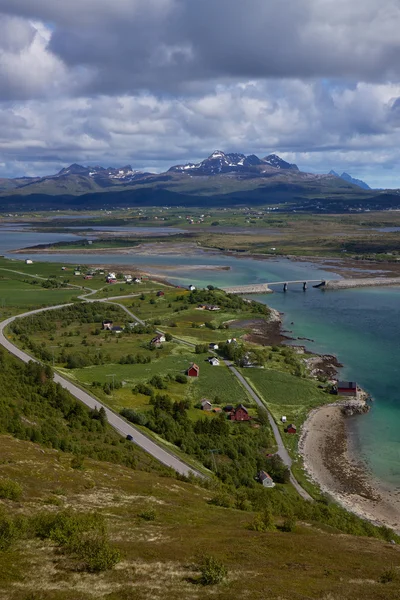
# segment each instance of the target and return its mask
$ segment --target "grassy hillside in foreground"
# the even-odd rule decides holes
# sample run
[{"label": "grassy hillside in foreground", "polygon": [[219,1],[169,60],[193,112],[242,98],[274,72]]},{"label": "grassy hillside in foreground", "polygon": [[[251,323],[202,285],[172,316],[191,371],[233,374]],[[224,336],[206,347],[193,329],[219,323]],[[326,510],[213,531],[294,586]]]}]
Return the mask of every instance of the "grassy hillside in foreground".
[{"label": "grassy hillside in foreground", "polygon": [[[282,531],[283,519],[275,514],[272,518],[275,528],[267,532],[248,529],[257,516],[255,512],[220,507],[209,503],[213,493],[188,483],[150,473],[135,471],[119,465],[86,460],[83,469],[73,469],[68,454],[48,449],[42,450],[38,445],[0,435],[2,458],[0,466],[0,484],[13,479],[23,490],[17,500],[0,499],[0,524],[4,524],[6,517],[35,524],[67,514],[83,520],[90,516],[98,522],[104,521],[110,546],[121,558],[114,568],[98,573],[88,571],[76,557],[67,554],[56,537],[42,539],[30,531],[15,539],[8,549],[0,551],[0,600],[171,600],[215,598],[222,600],[251,598],[255,600],[301,599],[348,600],[356,598],[371,599],[398,599],[398,578],[400,574],[400,548],[383,541],[340,534],[332,527],[299,520],[294,531]],[[227,569],[227,577],[218,585],[201,585],[200,564],[204,555],[212,555]],[[283,491],[273,490],[265,493],[277,498]]]}]

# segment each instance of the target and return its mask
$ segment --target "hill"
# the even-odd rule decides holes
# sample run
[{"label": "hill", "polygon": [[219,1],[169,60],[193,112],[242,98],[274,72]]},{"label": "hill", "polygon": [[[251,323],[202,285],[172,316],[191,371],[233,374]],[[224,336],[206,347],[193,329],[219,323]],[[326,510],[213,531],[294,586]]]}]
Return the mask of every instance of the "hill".
[{"label": "hill", "polygon": [[[33,365],[24,366],[1,351],[0,383],[2,387],[0,431],[2,458],[0,469],[0,594],[1,600],[99,600],[209,598],[227,599],[252,597],[256,599],[325,598],[346,600],[352,598],[396,598],[400,558],[398,546],[386,542],[393,536],[388,530],[374,528],[327,502],[308,503],[298,497],[290,487],[279,485],[271,491],[261,487],[235,490],[210,482],[207,487],[174,478],[145,456],[115,434],[99,416],[90,413],[51,383],[49,369]],[[126,464],[125,457],[133,452],[135,461]]]}]

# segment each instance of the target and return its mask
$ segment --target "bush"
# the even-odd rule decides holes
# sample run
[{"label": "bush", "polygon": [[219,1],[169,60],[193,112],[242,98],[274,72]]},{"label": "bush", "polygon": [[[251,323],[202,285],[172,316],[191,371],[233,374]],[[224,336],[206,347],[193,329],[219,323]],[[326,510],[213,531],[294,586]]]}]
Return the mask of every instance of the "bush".
[{"label": "bush", "polygon": [[68,554],[75,555],[77,559],[83,561],[83,568],[90,572],[101,572],[112,568],[120,561],[121,557],[119,550],[111,546],[105,535],[90,534],[92,535],[81,537],[76,536],[66,545],[65,550]]},{"label": "bush", "polygon": [[201,576],[200,581],[202,585],[214,585],[222,582],[226,578],[227,574],[227,570],[223,563],[216,558],[210,555],[206,555],[202,560],[200,566]]},{"label": "bush", "polygon": [[286,517],[280,529],[284,532],[294,532],[296,529],[296,520],[294,516],[288,516],[290,517]]},{"label": "bush", "polygon": [[73,469],[80,470],[84,470],[84,461],[83,456],[79,455],[75,455],[73,459],[71,459],[71,466]]},{"label": "bush", "polygon": [[24,534],[26,527],[26,520],[22,517],[15,517],[14,519],[2,511],[0,509],[0,550],[4,551],[9,549],[14,542]]},{"label": "bush", "polygon": [[262,532],[266,532],[266,527],[263,519],[261,515],[262,514],[257,514],[253,520],[248,526],[248,529],[252,531]]},{"label": "bush", "polygon": [[383,571],[383,572],[379,578],[379,582],[384,584],[392,582],[397,579],[397,573],[395,569],[396,568],[391,567]]},{"label": "bush", "polygon": [[12,480],[7,479],[0,481],[0,499],[7,499],[15,501],[19,500],[22,494],[22,489],[19,484]]},{"label": "bush", "polygon": [[209,502],[210,504],[226,508],[231,508],[233,505],[233,501],[231,497],[225,492],[221,491],[214,495]]},{"label": "bush", "polygon": [[148,509],[138,514],[138,517],[146,521],[154,521],[156,518],[156,511],[153,509]]},{"label": "bush", "polygon": [[177,374],[175,378],[175,381],[182,384],[187,384],[188,379],[187,379],[186,375],[182,374]]}]

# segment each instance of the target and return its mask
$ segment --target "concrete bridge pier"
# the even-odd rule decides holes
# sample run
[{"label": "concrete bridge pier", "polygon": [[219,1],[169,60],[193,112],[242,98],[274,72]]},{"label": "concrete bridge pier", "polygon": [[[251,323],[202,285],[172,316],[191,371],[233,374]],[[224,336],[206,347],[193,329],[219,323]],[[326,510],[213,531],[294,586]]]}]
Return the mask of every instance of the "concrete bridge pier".
[{"label": "concrete bridge pier", "polygon": [[283,292],[286,292],[288,288],[288,284],[285,282],[283,286]]},{"label": "concrete bridge pier", "polygon": [[304,282],[303,285],[303,291],[306,291],[307,289],[307,282]]}]

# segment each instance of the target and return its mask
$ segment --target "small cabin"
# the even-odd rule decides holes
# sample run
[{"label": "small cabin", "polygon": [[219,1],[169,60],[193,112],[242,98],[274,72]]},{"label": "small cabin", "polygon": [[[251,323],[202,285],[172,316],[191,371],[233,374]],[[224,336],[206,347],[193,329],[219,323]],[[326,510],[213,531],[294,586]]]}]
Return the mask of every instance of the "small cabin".
[{"label": "small cabin", "polygon": [[189,291],[195,291],[196,289],[196,287],[195,286],[191,284],[191,285],[188,286]]},{"label": "small cabin", "polygon": [[219,345],[216,343],[210,343],[209,345],[209,349],[215,351],[219,349]]},{"label": "small cabin", "polygon": [[270,488],[274,488],[275,484],[273,480],[269,474],[264,471],[259,471],[258,476],[258,481],[265,487]]},{"label": "small cabin", "polygon": [[230,418],[230,420],[235,421],[249,421],[251,418],[246,407],[243,406],[243,404],[239,404],[231,413]]},{"label": "small cabin", "polygon": [[357,397],[358,395],[359,390],[358,386],[356,382],[346,381],[339,381],[337,385],[337,391],[338,395],[341,395],[349,397]]},{"label": "small cabin", "polygon": [[150,343],[154,346],[158,346],[165,342],[166,340],[165,335],[163,334],[159,334],[153,338]]},{"label": "small cabin", "polygon": [[201,401],[201,406],[203,411],[211,411],[212,409],[212,404],[209,400],[205,399]]},{"label": "small cabin", "polygon": [[219,366],[220,364],[219,360],[215,357],[210,357],[208,360],[209,364],[213,366]]},{"label": "small cabin", "polygon": [[33,261],[30,259],[26,259],[25,262],[25,264],[29,265],[33,264]]},{"label": "small cabin", "polygon": [[287,417],[286,416],[282,416],[281,418],[281,422],[284,423],[288,422],[287,421]]},{"label": "small cabin", "polygon": [[111,330],[113,326],[113,321],[109,320],[105,319],[107,320],[103,320],[102,325],[102,329],[105,330]]},{"label": "small cabin", "polygon": [[292,434],[296,434],[297,433],[297,429],[296,425],[292,424],[289,424],[286,429],[286,433]]},{"label": "small cabin", "polygon": [[162,290],[158,291],[156,295],[157,297],[161,297],[165,296],[165,295],[164,291],[160,291]]},{"label": "small cabin", "polygon": [[198,365],[194,363],[188,368],[187,373],[187,375],[190,377],[199,377],[199,372],[200,370]]}]

